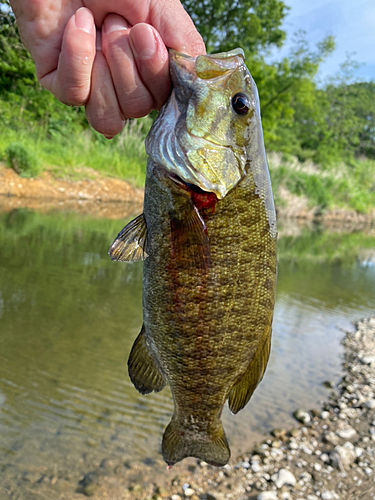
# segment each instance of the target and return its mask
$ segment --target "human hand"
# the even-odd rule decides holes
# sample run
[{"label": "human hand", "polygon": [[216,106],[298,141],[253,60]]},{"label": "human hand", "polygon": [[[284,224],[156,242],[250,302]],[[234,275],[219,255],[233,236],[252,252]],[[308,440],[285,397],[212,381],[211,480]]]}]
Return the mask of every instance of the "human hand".
[{"label": "human hand", "polygon": [[93,127],[107,137],[112,137],[121,131],[125,119],[145,116],[153,109],[160,109],[170,94],[170,84],[167,47],[193,55],[205,53],[204,43],[179,0],[84,0],[11,0],[11,5],[17,19],[22,40],[34,59],[38,81],[61,101],[70,105],[85,105],[87,119]]}]

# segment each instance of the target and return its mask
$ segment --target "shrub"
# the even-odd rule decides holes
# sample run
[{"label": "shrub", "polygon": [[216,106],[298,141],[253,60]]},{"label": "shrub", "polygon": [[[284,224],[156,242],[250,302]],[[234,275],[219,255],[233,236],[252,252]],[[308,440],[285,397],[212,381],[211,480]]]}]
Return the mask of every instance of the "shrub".
[{"label": "shrub", "polygon": [[40,165],[38,161],[37,157],[34,152],[31,151],[21,144],[19,143],[11,143],[8,147],[5,152],[5,156],[7,165],[11,168],[18,174],[22,177],[34,177],[38,175],[40,171]]}]

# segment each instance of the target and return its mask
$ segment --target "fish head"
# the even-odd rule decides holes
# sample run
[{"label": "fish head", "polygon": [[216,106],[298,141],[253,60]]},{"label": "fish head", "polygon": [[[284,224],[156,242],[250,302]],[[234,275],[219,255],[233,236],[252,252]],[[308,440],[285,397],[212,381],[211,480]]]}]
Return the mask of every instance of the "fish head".
[{"label": "fish head", "polygon": [[254,153],[251,143],[254,138],[259,142],[253,130],[260,124],[259,101],[256,86],[244,62],[244,54],[240,48],[226,53],[193,57],[170,50],[170,66],[173,89],[170,99],[161,111],[151,130],[146,142],[146,151],[156,163],[160,163],[171,173],[186,183],[192,184],[203,190],[215,193],[219,199],[224,197],[246,174],[247,165]]}]

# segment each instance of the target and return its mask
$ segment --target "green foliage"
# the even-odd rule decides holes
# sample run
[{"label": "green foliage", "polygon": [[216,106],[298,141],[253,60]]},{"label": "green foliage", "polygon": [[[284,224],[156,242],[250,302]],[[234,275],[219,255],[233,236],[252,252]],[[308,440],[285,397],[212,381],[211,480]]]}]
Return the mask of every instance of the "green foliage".
[{"label": "green foliage", "polygon": [[198,30],[204,39],[208,52],[218,52],[230,50],[240,45],[248,54],[255,54],[259,51],[274,46],[280,47],[285,37],[285,32],[279,28],[288,10],[287,6],[280,0],[182,0],[182,4],[192,18]]},{"label": "green foliage", "polygon": [[[332,36],[320,41],[315,48],[309,47],[302,31],[296,34],[293,48],[287,58],[271,65],[266,57],[272,47],[281,46],[286,35],[280,26],[289,9],[282,0],[183,0],[183,5],[192,17],[206,43],[208,52],[223,51],[240,46],[245,50],[247,64],[258,86],[265,140],[267,149],[295,156],[302,162],[309,161],[322,165],[323,169],[314,175],[301,171],[280,170],[273,173],[275,183],[280,183],[293,194],[308,196],[311,202],[323,208],[346,203],[363,212],[373,203],[373,189],[366,180],[374,177],[358,159],[364,157],[375,159],[375,82],[356,82],[353,75],[357,64],[349,58],[343,64],[340,73],[323,87],[318,86],[315,79],[320,65],[334,49],[335,44]],[[109,174],[124,177],[138,184],[143,183],[146,160],[143,143],[151,119],[130,121],[120,135],[109,142],[88,127],[83,108],[71,108],[60,103],[39,85],[31,58],[21,43],[14,17],[7,1],[0,1],[0,151],[4,151],[11,143],[20,142],[28,152],[35,151],[42,165],[48,165],[61,175],[68,175],[72,166],[79,167],[87,166]],[[345,163],[345,175],[336,177],[339,163]],[[361,182],[363,187],[354,189],[355,182]],[[366,178],[361,175],[366,170]]]},{"label": "green foliage", "polygon": [[36,177],[40,171],[40,165],[38,161],[37,157],[33,151],[27,148],[23,145],[19,143],[13,143],[8,146],[5,152],[5,156],[6,162],[9,167],[14,169],[21,177]]},{"label": "green foliage", "polygon": [[305,163],[285,159],[275,161],[275,155],[270,155],[270,168],[271,178],[277,204],[280,206],[286,203],[280,193],[285,192],[305,198],[308,202],[309,207],[322,211],[337,208],[351,209],[363,213],[367,213],[375,209],[375,161],[368,159],[352,160],[351,164],[339,163],[333,164],[328,170],[313,164],[309,161]]}]

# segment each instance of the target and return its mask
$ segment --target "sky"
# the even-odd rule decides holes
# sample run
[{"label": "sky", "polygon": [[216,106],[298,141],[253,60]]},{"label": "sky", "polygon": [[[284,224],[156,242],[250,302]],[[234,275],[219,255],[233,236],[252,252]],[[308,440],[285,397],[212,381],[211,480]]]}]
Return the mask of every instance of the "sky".
[{"label": "sky", "polygon": [[306,33],[306,38],[311,48],[315,47],[317,43],[329,35],[335,36],[336,49],[321,66],[317,77],[322,81],[331,76],[335,76],[340,68],[340,63],[345,61],[347,53],[354,54],[351,58],[363,64],[357,69],[355,76],[360,80],[375,80],[375,0],[284,0],[284,3],[290,7],[289,13],[284,20],[282,28],[287,32],[287,39],[281,50],[275,50],[272,54],[272,59],[278,60],[287,55],[292,44],[291,38],[296,31],[303,29]]}]

